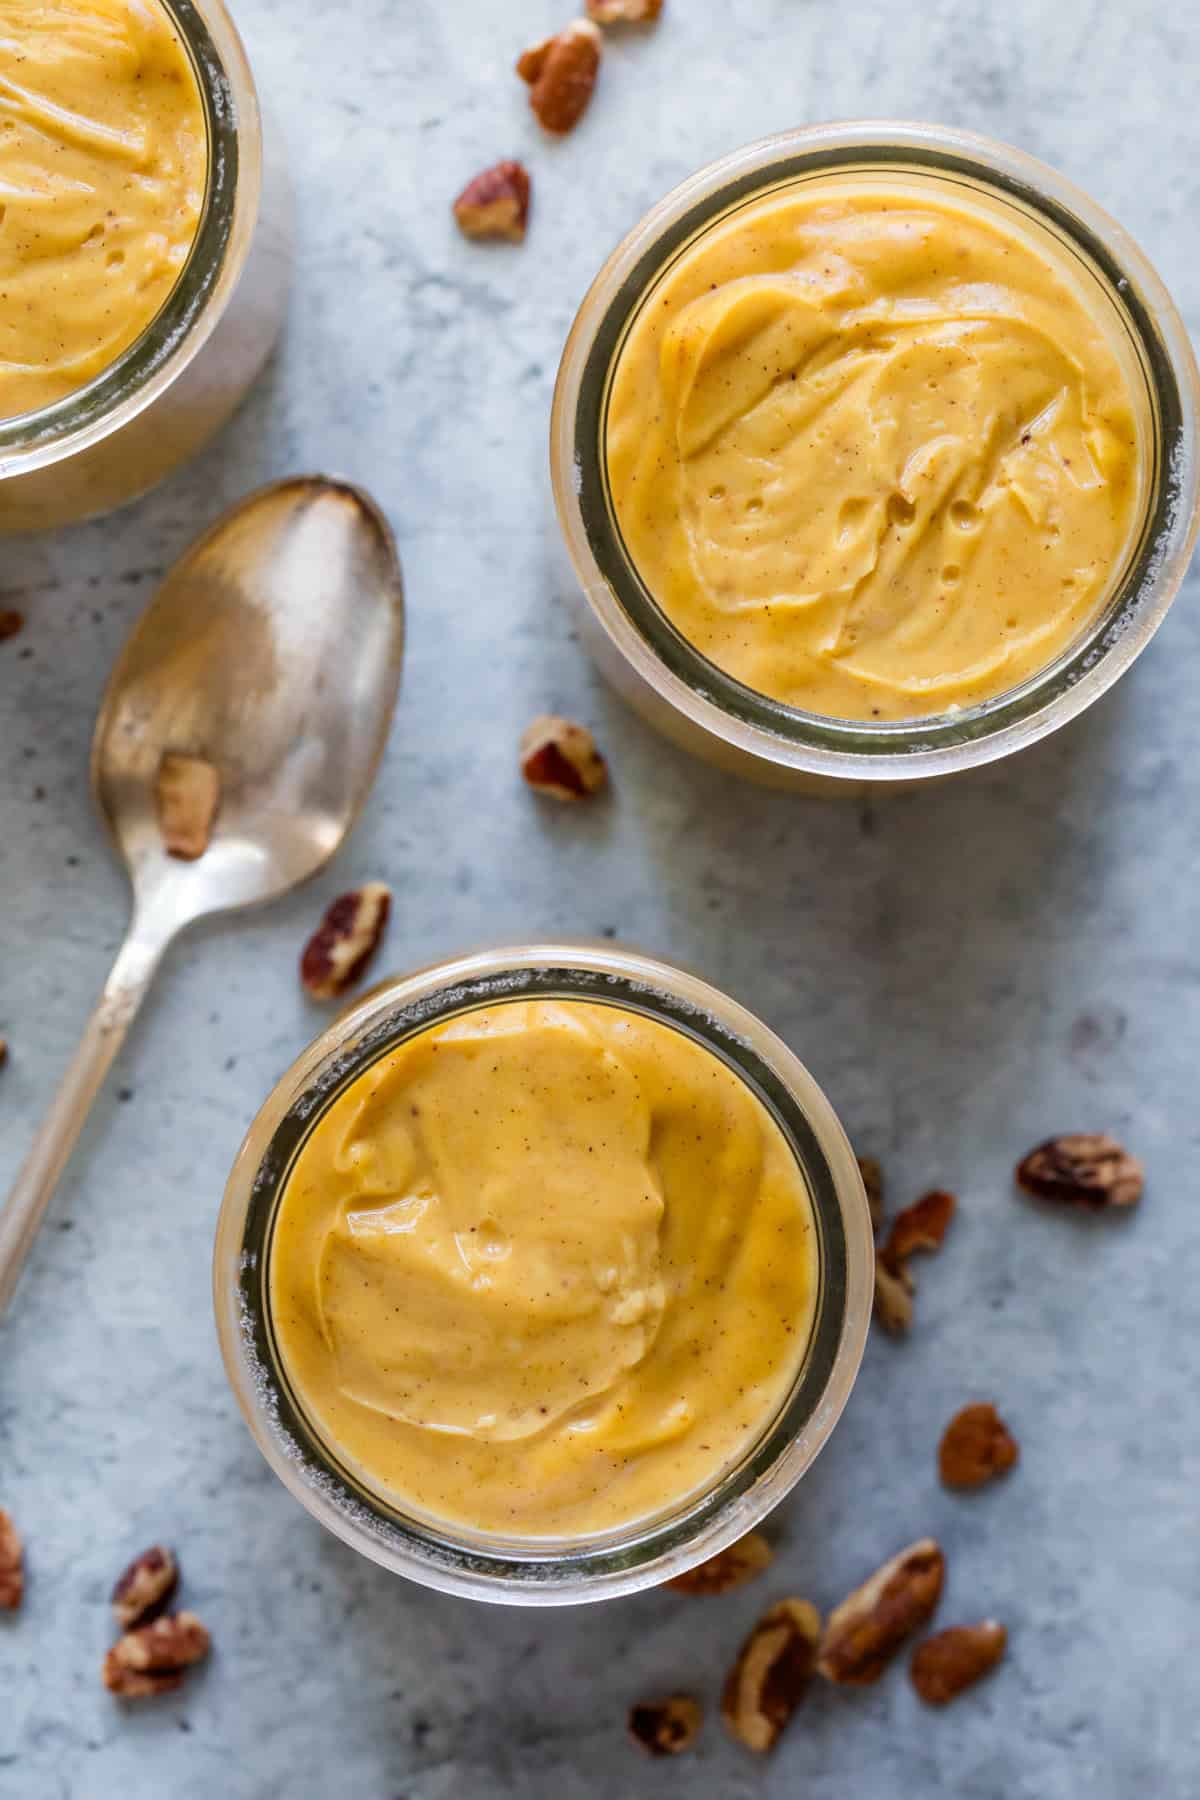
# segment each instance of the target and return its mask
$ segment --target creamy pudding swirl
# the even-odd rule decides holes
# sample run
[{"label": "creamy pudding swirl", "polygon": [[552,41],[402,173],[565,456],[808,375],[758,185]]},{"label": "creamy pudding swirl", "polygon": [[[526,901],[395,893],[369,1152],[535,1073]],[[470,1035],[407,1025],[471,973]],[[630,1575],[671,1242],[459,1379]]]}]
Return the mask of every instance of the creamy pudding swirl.
[{"label": "creamy pudding swirl", "polygon": [[281,1200],[270,1251],[270,1310],[284,1365],[315,1425],[372,1485],[434,1517],[519,1536],[571,1535],[627,1523],[704,1487],[760,1434],[787,1395],[806,1349],[816,1300],[816,1247],[810,1195],[788,1142],[761,1102],[721,1060],[679,1031],[619,1008],[571,1000],[490,1005],[422,1033],[388,1054],[333,1103],[302,1148]]},{"label": "creamy pudding swirl", "polygon": [[854,719],[897,719],[980,703],[1038,673],[1094,618],[1125,558],[1138,520],[1143,461],[1128,379],[1114,344],[1061,256],[934,185],[870,191],[821,180],[753,205],[698,239],[649,294],[620,353],[610,396],[606,456],[615,510],[634,565],[668,618],[707,658],[748,686],[803,711]]}]

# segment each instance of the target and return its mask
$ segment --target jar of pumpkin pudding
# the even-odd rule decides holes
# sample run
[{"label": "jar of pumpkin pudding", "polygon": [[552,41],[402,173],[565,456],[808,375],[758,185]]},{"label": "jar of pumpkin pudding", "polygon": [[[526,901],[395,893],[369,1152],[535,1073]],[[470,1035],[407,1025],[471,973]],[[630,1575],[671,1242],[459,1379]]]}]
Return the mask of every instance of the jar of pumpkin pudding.
[{"label": "jar of pumpkin pudding", "polygon": [[294,1494],[328,1527],[382,1564],[427,1584],[488,1600],[550,1604],[596,1599],[658,1583],[707,1558],[757,1522],[801,1476],[829,1434],[849,1393],[863,1349],[873,1288],[872,1238],[858,1166],[827,1101],[795,1057],[755,1019],[695,976],[620,948],[570,945],[478,952],[384,986],[332,1027],[281,1082],[253,1124],[228,1186],[217,1233],[214,1299],[226,1368],[260,1449]]},{"label": "jar of pumpkin pudding", "polygon": [[222,0],[0,0],[0,531],[42,528],[106,510],[140,493],[197,449],[234,409],[268,353],[282,321],[288,268],[286,180],[277,151],[265,156],[256,92],[242,47]]},{"label": "jar of pumpkin pudding", "polygon": [[608,261],[584,303],[565,350],[553,409],[552,466],[560,518],[585,600],[589,637],[603,665],[652,721],[693,749],[770,781],[913,780],[994,759],[1051,731],[1104,691],[1150,638],[1180,583],[1197,530],[1196,367],[1183,327],[1158,278],[1127,235],[1071,184],[1018,151],[936,127],[871,124],[802,130],[744,150],[688,181],[650,214]]}]

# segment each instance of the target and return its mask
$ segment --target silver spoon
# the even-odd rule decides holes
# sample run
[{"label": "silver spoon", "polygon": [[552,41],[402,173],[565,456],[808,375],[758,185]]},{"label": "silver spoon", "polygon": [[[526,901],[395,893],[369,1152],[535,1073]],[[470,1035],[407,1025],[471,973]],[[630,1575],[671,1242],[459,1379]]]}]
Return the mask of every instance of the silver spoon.
[{"label": "silver spoon", "polygon": [[[340,847],[366,799],[385,742],[398,689],[403,649],[403,590],[390,528],[368,497],[351,486],[317,477],[288,479],[252,495],[218,521],[172,569],[118,657],[101,706],[94,736],[90,776],[97,807],[129,871],[133,892],[132,925],[74,1058],[0,1215],[0,1313],[10,1299],[39,1223],[93,1103],[170,941],[201,917],[275,899],[322,868]],[[167,750],[203,757],[219,769],[221,798],[210,845],[196,861],[174,860],[163,848],[155,807],[160,761]]]}]

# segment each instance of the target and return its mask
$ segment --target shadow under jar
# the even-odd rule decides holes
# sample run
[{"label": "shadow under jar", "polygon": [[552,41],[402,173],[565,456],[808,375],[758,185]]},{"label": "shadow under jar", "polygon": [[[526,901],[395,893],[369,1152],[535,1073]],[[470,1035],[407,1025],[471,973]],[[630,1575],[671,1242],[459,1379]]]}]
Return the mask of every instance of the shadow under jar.
[{"label": "shadow under jar", "polygon": [[[1187,333],[1163,285],[1132,239],[1073,184],[1021,152],[967,133],[927,125],[869,122],[801,129],[743,149],[691,178],[655,207],[615,251],[585,298],[564,350],[552,411],[551,464],[556,507],[577,583],[586,640],[604,672],[650,722],[684,747],[737,772],[774,785],[843,792],[878,783],[910,783],[988,763],[1036,741],[1091,705],[1134,660],[1161,622],[1184,576],[1198,525],[1197,411],[1200,383]],[[609,468],[610,420],[624,352],[694,255],[763,204],[806,198],[820,190],[820,197],[872,190],[899,211],[907,197],[926,195],[974,216],[1040,255],[1106,339],[1123,378],[1138,445],[1137,493],[1130,530],[1091,613],[1040,667],[975,703],[912,707],[914,716],[873,719],[802,710],[738,679],[689,640],[643,576],[622,529]],[[735,580],[729,585],[734,606],[744,598]],[[989,301],[970,296],[985,318]]]},{"label": "shadow under jar", "polygon": [[[873,1292],[872,1234],[858,1164],[826,1098],[787,1047],[746,1011],[689,972],[619,947],[552,944],[474,952],[382,985],[329,1028],[281,1080],[250,1128],[228,1183],[217,1232],[213,1283],[218,1331],[227,1372],[258,1448],[291,1492],[326,1528],[381,1565],[431,1587],[497,1603],[557,1605],[599,1600],[658,1584],[708,1558],[759,1522],[802,1476],[829,1436],[851,1391],[865,1344]],[[321,1421],[292,1364],[295,1336],[279,1328],[274,1263],[293,1260],[276,1236],[290,1181],[329,1111],[399,1050],[447,1027],[473,1033],[482,1008],[494,1020],[508,1006],[529,1002],[612,1010],[613,1018],[682,1039],[706,1067],[714,1060],[730,1092],[747,1091],[808,1200],[803,1231],[813,1273],[806,1317],[777,1401],[722,1466],[688,1491],[656,1494],[649,1508],[602,1528],[551,1535],[448,1522],[374,1478]],[[519,1481],[535,1482],[536,1438],[527,1436],[508,1450]],[[455,1439],[432,1428],[421,1455],[454,1454]],[[460,1397],[472,1400],[473,1351]],[[322,1322],[328,1286],[316,1284]],[[399,1419],[396,1434],[413,1431],[412,1419]],[[552,1307],[551,1350],[560,1324]],[[540,1248],[529,1266],[546,1268]],[[704,1191],[700,1206],[719,1202]]]},{"label": "shadow under jar", "polygon": [[165,301],[138,336],[92,379],[50,403],[0,420],[0,534],[49,529],[110,511],[141,495],[198,451],[236,409],[268,356],[283,323],[291,264],[290,193],[282,145],[264,131],[253,74],[224,0],[151,0],[177,37],[196,84],[206,140],[205,190],[189,254]]}]

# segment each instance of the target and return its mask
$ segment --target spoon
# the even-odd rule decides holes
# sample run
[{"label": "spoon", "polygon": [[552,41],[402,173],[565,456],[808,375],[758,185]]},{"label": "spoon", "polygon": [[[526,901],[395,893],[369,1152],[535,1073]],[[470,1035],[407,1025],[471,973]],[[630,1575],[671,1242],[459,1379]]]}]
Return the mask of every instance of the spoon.
[{"label": "spoon", "polygon": [[[219,520],[172,569],[118,657],[103,700],[92,741],[91,782],[98,810],[131,876],[132,924],[78,1049],[0,1215],[0,1313],[10,1300],[39,1223],[93,1103],[170,941],[200,918],[274,899],[319,871],[339,849],[363,805],[383,749],[396,699],[403,652],[403,589],[390,527],[367,496],[351,486],[315,476],[286,480],[253,494]],[[156,779],[166,751],[204,758],[219,770],[220,800],[210,845],[196,861],[179,861],[164,850],[156,812]]]}]

